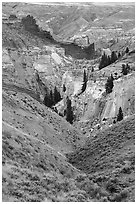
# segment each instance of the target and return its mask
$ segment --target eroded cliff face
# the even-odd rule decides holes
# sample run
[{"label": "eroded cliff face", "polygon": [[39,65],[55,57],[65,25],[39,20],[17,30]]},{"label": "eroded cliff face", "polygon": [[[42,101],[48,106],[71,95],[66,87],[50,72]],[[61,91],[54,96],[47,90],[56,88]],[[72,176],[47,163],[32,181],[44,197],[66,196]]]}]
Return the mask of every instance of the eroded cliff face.
[{"label": "eroded cliff face", "polygon": [[[128,63],[133,69],[134,65],[134,54],[130,55],[126,55],[119,61],[99,71],[98,70],[98,61],[90,60],[93,56],[95,49],[94,43],[90,44],[88,36],[86,39],[86,46],[83,47],[79,45],[80,39],[78,39],[77,43],[54,43],[47,36],[44,40],[41,33],[46,33],[46,31],[40,31],[38,26],[36,26],[36,21],[31,17],[29,18],[33,20],[37,31],[37,35],[32,36],[32,33],[21,26],[20,22],[11,22],[10,26],[5,20],[3,36],[4,37],[3,50],[3,81],[5,84],[12,83],[17,86],[24,87],[28,90],[32,90],[38,98],[38,100],[43,101],[46,91],[54,90],[55,85],[60,92],[63,100],[56,104],[57,111],[63,115],[64,110],[66,106],[66,96],[70,97],[76,118],[76,121],[90,121],[91,123],[97,120],[101,121],[105,118],[112,119],[116,117],[119,107],[122,107],[125,116],[134,112],[134,80],[134,76],[130,75],[126,77],[122,77],[121,70],[122,63]],[[107,96],[105,96],[105,84],[107,79],[112,73],[115,77],[113,92]],[[83,82],[83,69],[86,69],[89,76],[89,78],[85,92],[81,94],[81,90]],[[84,58],[90,59],[79,63],[79,65],[75,62],[74,58]],[[92,64],[96,70],[91,74]],[[66,91],[63,94],[63,83],[66,87]],[[126,40],[129,36],[131,41],[132,37],[134,34],[133,32],[131,36],[127,35]],[[129,84],[130,87],[126,88],[125,84]],[[13,46],[10,46],[9,41],[11,44],[11,37]],[[16,27],[17,33],[14,32]],[[124,89],[120,88],[124,86]],[[110,54],[111,50],[109,50]]]},{"label": "eroded cliff face", "polygon": [[32,47],[28,49],[24,48],[17,50],[13,48],[3,48],[3,81],[4,83],[8,83],[10,82],[20,86],[25,87],[34,91],[36,94],[41,95],[44,97],[45,91],[45,89],[52,89],[56,86],[60,89],[61,89],[62,81],[62,76],[68,68],[72,62],[72,59],[70,58],[65,57],[63,48],[57,48],[53,46],[46,46],[40,47],[32,46]]},{"label": "eroded cliff face", "polygon": [[[66,96],[68,95],[72,101],[72,105],[74,113],[76,120],[74,123],[75,125],[84,124],[88,123],[90,128],[94,128],[98,123],[102,128],[114,123],[112,121],[116,120],[119,109],[121,107],[125,118],[133,114],[134,114],[135,96],[134,92],[135,86],[135,74],[134,70],[135,66],[134,59],[134,54],[125,56],[118,61],[101,70],[95,71],[89,74],[89,78],[85,92],[81,93],[82,86],[83,82],[83,72],[79,78],[77,74],[73,75],[74,70],[65,72],[62,79],[62,84],[65,84],[66,88],[66,92],[62,94],[63,99],[60,103],[56,104],[57,110],[62,116],[66,107]],[[105,85],[107,78],[112,74],[114,77],[114,86],[111,94],[106,94]],[[122,64],[126,64],[127,63],[131,66],[131,71],[128,75],[124,76],[121,72],[122,68]],[[75,72],[79,72],[79,70],[75,70]]]}]

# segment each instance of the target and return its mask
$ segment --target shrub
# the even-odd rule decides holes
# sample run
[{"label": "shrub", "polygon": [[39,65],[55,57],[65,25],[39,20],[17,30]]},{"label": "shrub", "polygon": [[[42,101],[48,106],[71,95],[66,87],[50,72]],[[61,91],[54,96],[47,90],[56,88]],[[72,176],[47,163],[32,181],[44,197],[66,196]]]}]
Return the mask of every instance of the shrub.
[{"label": "shrub", "polygon": [[87,195],[85,191],[81,190],[76,190],[69,192],[67,196],[68,197],[67,201],[70,199],[75,198],[77,202],[82,202],[86,201],[87,197]]},{"label": "shrub", "polygon": [[116,193],[118,189],[117,188],[117,182],[114,181],[116,180],[112,180],[110,179],[106,184],[106,190],[110,192],[111,193]]},{"label": "shrub", "polygon": [[103,202],[108,202],[108,198],[106,197],[100,197],[102,198],[98,201]]},{"label": "shrub", "polygon": [[126,165],[122,168],[121,173],[127,174],[130,174],[131,172],[130,166]]},{"label": "shrub", "polygon": [[110,194],[103,188],[101,188],[100,191],[100,196],[102,197],[106,197]]},{"label": "shrub", "polygon": [[116,193],[111,197],[111,201],[117,202],[121,202],[122,200],[128,196],[128,191],[126,189],[120,192],[121,193]]},{"label": "shrub", "polygon": [[125,190],[121,191],[121,193],[120,193],[122,197],[122,198],[126,198],[127,197],[129,192],[128,191],[127,189],[123,189]]},{"label": "shrub", "polygon": [[87,177],[87,175],[83,174],[78,174],[75,180],[78,182],[80,182],[84,181]]}]

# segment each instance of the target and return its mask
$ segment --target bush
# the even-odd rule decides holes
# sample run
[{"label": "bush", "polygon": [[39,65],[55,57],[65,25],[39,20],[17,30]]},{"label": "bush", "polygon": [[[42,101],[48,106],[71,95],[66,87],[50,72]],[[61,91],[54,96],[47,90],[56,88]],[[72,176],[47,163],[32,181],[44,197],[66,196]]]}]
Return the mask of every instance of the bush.
[{"label": "bush", "polygon": [[115,179],[110,179],[106,184],[106,190],[110,192],[111,193],[115,193],[119,190],[118,186],[117,182],[118,183],[117,179],[113,178]]},{"label": "bush", "polygon": [[100,191],[100,196],[102,197],[106,197],[110,194],[103,188],[101,188]]},{"label": "bush", "polygon": [[85,191],[81,190],[76,190],[69,192],[67,196],[67,201],[70,200],[74,201],[73,200],[75,197],[76,201],[77,202],[82,202],[86,201],[87,197],[87,195]]},{"label": "bush", "polygon": [[127,189],[123,189],[125,190],[121,191],[121,193],[120,193],[122,197],[123,198],[127,198],[128,194],[129,193]]},{"label": "bush", "polygon": [[103,197],[98,201],[103,202],[108,202],[108,198],[107,197]]},{"label": "bush", "polygon": [[80,182],[84,181],[87,177],[87,175],[83,174],[78,174],[75,180],[78,182]]},{"label": "bush", "polygon": [[116,193],[111,197],[111,201],[116,202],[120,202],[125,198],[128,196],[128,191],[126,189],[120,192],[121,193]]},{"label": "bush", "polygon": [[121,173],[127,174],[130,174],[131,172],[130,166],[126,165],[122,168]]}]

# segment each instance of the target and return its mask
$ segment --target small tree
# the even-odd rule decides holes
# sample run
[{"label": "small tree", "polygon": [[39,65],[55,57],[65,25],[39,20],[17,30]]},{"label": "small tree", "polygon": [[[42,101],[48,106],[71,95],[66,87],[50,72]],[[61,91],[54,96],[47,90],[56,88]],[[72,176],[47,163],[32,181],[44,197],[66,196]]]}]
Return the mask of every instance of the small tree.
[{"label": "small tree", "polygon": [[118,54],[118,58],[122,57],[121,56],[120,51]]},{"label": "small tree", "polygon": [[119,111],[117,117],[117,121],[119,121],[123,120],[123,115],[122,108],[120,106]]},{"label": "small tree", "polygon": [[54,92],[54,98],[53,96],[54,100],[54,104],[58,103],[61,99],[61,96],[59,92],[56,87],[55,85]]},{"label": "small tree", "polygon": [[126,67],[128,74],[130,71],[130,67],[127,62]]},{"label": "small tree", "polygon": [[110,77],[109,76],[105,85],[106,91],[107,94],[111,93],[114,85],[113,82],[114,79],[112,75]]},{"label": "small tree", "polygon": [[52,105],[51,99],[50,98],[50,94],[47,92],[45,95],[43,103],[44,103],[44,105],[48,106],[46,107],[51,107]]},{"label": "small tree", "polygon": [[51,98],[49,99],[50,101],[51,106],[50,107],[53,105],[54,105],[54,99],[53,94],[51,89],[49,97]]},{"label": "small tree", "polygon": [[83,80],[83,82],[86,82],[87,81],[87,77],[85,69],[84,68]]},{"label": "small tree", "polygon": [[125,51],[127,53],[129,53],[129,48],[127,47]]},{"label": "small tree", "polygon": [[100,70],[105,67],[109,65],[109,61],[108,56],[104,53],[106,52],[104,52],[101,58],[99,66],[99,70]]},{"label": "small tree", "polygon": [[121,73],[123,73],[123,75],[127,75],[127,72],[125,64],[122,64],[122,69]]},{"label": "small tree", "polygon": [[63,84],[63,92],[67,91],[66,90],[65,84]]},{"label": "small tree", "polygon": [[112,82],[114,79],[114,78],[112,74],[111,75]]},{"label": "small tree", "polygon": [[70,123],[72,124],[73,122],[74,116],[73,115],[73,111],[71,105],[71,101],[67,95],[67,107],[65,112],[66,116],[66,120]]},{"label": "small tree", "polygon": [[118,59],[115,51],[112,51],[111,56],[111,63],[113,63]]},{"label": "small tree", "polygon": [[128,64],[124,65],[126,64],[122,64],[122,71],[120,71],[124,74],[122,75],[127,75],[128,74],[130,70],[130,66]]},{"label": "small tree", "polygon": [[86,71],[84,69],[83,79],[82,92],[82,93],[86,90],[87,82],[87,78]]},{"label": "small tree", "polygon": [[36,21],[33,16],[27,15],[27,16],[22,18],[21,23],[24,25],[25,29],[31,32],[35,32],[33,31],[38,32],[39,31],[38,24],[37,26]]},{"label": "small tree", "polygon": [[108,56],[108,65],[112,64],[111,63],[111,58],[112,57]]},{"label": "small tree", "polygon": [[36,77],[36,81],[39,82],[40,82],[40,78],[38,73],[37,71],[35,75]]}]

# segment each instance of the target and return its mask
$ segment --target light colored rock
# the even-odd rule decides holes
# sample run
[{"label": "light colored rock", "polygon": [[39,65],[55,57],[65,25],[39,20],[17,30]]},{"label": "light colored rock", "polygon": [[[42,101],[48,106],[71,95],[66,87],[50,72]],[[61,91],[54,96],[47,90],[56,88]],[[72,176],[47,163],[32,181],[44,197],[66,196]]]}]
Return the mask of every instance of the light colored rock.
[{"label": "light colored rock", "polygon": [[62,62],[61,58],[57,53],[53,52],[51,55],[51,56],[55,62],[55,63],[60,64],[62,64]]}]

